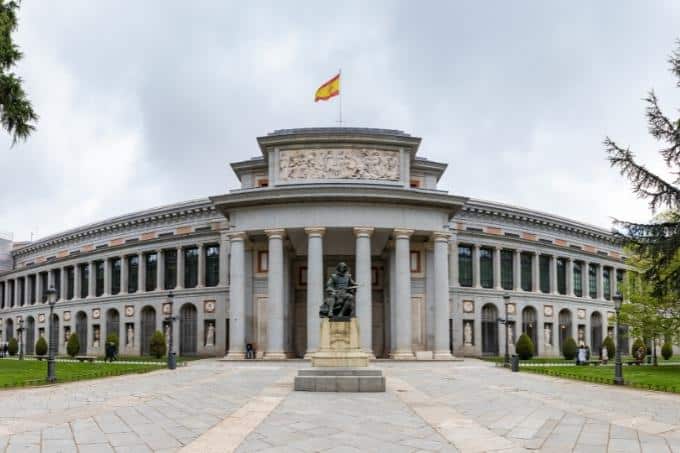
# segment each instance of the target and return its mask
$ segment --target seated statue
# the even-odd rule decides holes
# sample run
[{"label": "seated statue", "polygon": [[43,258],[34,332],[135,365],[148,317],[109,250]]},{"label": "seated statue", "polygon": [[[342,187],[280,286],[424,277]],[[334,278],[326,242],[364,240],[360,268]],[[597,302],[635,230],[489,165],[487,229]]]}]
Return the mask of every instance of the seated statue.
[{"label": "seated statue", "polygon": [[326,284],[326,297],[320,309],[320,316],[332,319],[344,319],[354,317],[355,315],[354,301],[357,284],[352,278],[346,263],[340,262],[336,268],[336,272],[331,275]]}]

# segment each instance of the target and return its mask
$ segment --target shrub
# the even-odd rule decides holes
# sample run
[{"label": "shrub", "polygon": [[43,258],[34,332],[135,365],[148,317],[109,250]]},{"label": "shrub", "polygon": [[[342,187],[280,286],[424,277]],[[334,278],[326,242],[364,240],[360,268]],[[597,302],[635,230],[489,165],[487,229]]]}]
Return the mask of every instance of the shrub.
[{"label": "shrub", "polygon": [[640,360],[644,360],[644,355],[645,355],[647,350],[646,346],[641,338],[637,338],[633,343],[633,344],[631,348],[631,355],[635,358],[637,358],[637,352],[641,347],[644,352],[644,354],[641,358]]},{"label": "shrub", "polygon": [[15,337],[10,338],[10,339],[8,343],[8,352],[10,356],[13,356],[17,354],[18,350],[18,343]]},{"label": "shrub", "polygon": [[614,340],[609,336],[607,336],[604,341],[602,345],[606,348],[608,353],[608,357],[610,360],[614,359],[616,350],[616,345],[615,347]]},{"label": "shrub", "polygon": [[535,348],[532,340],[527,334],[523,333],[518,339],[515,348],[517,354],[521,360],[527,360],[532,358],[535,352]]},{"label": "shrub", "polygon": [[156,358],[160,358],[166,354],[166,343],[165,336],[161,331],[156,331],[152,336],[150,343],[150,349],[151,355],[155,356]]},{"label": "shrub", "polygon": [[571,337],[567,337],[563,345],[562,352],[565,359],[570,360],[575,359],[577,352],[577,346],[575,340]]},{"label": "shrub", "polygon": [[119,346],[119,336],[114,333],[112,333],[108,335],[106,339],[106,343],[114,343],[117,351]]},{"label": "shrub", "polygon": [[39,356],[43,356],[47,353],[48,345],[44,337],[39,337],[35,345],[35,354]]},{"label": "shrub", "polygon": [[69,356],[74,357],[79,354],[80,348],[80,343],[77,334],[73,333],[72,333],[69,338],[67,344],[67,352]]},{"label": "shrub", "polygon": [[673,351],[672,344],[669,342],[665,342],[667,343],[664,343],[661,349],[661,354],[665,360],[669,360],[672,356],[673,355]]}]

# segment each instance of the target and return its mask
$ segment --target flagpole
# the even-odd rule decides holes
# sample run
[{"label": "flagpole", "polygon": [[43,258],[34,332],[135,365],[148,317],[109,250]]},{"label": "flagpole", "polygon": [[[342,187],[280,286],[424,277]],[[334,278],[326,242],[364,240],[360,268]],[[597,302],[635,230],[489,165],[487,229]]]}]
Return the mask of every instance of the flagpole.
[{"label": "flagpole", "polygon": [[338,96],[339,100],[338,105],[339,103],[339,124],[341,128],[342,126],[342,85],[341,72],[341,68],[340,68],[338,73],[339,81],[339,94]]}]

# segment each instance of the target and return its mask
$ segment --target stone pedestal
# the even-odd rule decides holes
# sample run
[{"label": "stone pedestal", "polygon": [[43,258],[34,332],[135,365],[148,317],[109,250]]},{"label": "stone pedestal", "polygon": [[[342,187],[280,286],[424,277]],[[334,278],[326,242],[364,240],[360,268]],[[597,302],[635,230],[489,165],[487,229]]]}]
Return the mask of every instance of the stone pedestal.
[{"label": "stone pedestal", "polygon": [[361,350],[358,321],[355,317],[348,320],[331,320],[322,317],[320,324],[320,341],[319,350],[311,354],[312,369],[300,369],[295,379],[295,390],[300,391],[325,392],[385,392],[385,379],[380,369],[368,368],[370,355]]}]

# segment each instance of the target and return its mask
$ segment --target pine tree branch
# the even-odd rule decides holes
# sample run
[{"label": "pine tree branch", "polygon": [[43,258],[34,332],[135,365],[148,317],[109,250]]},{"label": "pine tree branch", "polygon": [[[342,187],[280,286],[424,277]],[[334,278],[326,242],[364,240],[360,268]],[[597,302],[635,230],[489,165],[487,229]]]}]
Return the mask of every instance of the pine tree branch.
[{"label": "pine tree branch", "polygon": [[664,206],[670,209],[677,210],[680,208],[680,190],[660,177],[650,171],[643,166],[635,162],[633,153],[628,149],[624,149],[618,146],[614,141],[607,137],[604,141],[604,143],[610,165],[619,169],[620,174],[628,178],[631,182],[633,191],[639,198],[650,198],[649,205],[653,212],[659,207]]},{"label": "pine tree branch", "polygon": [[670,65],[671,63],[671,72],[675,75],[677,79],[676,86],[680,88],[680,38],[676,42],[677,48],[673,52],[669,60]]},{"label": "pine tree branch", "polygon": [[651,135],[658,140],[668,143],[669,147],[662,149],[660,153],[669,167],[671,164],[680,165],[680,125],[674,125],[662,112],[658,104],[658,99],[652,89],[644,100],[648,104],[646,110],[646,114],[648,121],[648,128]]}]

